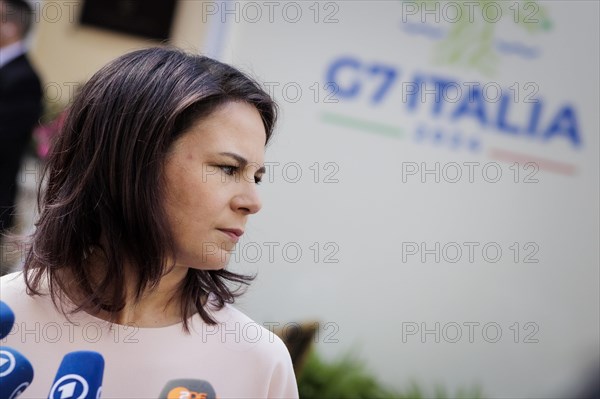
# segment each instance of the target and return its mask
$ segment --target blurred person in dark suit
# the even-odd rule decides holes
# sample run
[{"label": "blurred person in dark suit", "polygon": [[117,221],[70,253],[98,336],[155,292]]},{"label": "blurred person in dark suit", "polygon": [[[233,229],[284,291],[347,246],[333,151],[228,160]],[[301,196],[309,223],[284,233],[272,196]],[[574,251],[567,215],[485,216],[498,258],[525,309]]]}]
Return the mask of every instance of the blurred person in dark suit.
[{"label": "blurred person in dark suit", "polygon": [[37,74],[27,59],[25,46],[23,41],[30,29],[33,15],[33,11],[30,5],[24,0],[0,0],[0,239],[4,236],[12,226],[18,182],[17,177],[23,156],[31,139],[31,133],[41,114],[42,106],[42,88]]}]

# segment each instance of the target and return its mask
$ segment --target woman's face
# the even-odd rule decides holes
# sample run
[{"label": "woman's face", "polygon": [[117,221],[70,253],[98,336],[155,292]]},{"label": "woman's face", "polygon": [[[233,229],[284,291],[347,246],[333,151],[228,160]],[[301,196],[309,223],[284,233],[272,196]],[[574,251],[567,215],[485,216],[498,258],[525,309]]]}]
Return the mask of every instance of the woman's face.
[{"label": "woman's face", "polygon": [[175,241],[177,266],[216,270],[226,266],[240,233],[244,231],[249,216],[259,211],[261,206],[256,184],[264,172],[264,158],[266,135],[260,114],[254,106],[244,102],[228,102],[207,117],[195,123],[190,129],[174,142],[166,161],[165,170],[166,183],[165,208]]}]

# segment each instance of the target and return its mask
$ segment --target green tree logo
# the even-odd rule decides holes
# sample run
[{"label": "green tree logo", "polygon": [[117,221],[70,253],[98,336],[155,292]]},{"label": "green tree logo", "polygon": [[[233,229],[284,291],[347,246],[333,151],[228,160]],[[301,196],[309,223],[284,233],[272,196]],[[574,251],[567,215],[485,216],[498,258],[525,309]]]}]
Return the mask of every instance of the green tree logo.
[{"label": "green tree logo", "polygon": [[[546,8],[540,5],[538,1],[526,0],[505,0],[501,1],[489,0],[474,0],[472,1],[456,1],[451,3],[454,8],[452,15],[451,26],[446,37],[436,45],[434,63],[440,65],[452,65],[475,69],[486,75],[490,76],[494,74],[500,62],[500,58],[494,45],[497,26],[501,23],[506,23],[508,19],[531,34],[535,34],[551,30],[552,24]],[[450,3],[431,0],[423,0],[414,2],[410,2],[418,12],[424,13],[428,10],[441,10]]]}]

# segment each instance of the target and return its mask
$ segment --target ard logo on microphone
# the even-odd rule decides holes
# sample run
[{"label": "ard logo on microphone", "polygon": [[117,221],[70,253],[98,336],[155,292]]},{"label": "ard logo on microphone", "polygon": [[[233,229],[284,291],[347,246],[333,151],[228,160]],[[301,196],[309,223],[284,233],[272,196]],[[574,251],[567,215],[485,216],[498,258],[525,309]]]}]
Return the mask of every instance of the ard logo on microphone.
[{"label": "ard logo on microphone", "polygon": [[9,352],[4,350],[0,350],[0,378],[7,376],[14,370],[16,363],[15,358],[13,354]]},{"label": "ard logo on microphone", "polygon": [[79,375],[75,374],[69,374],[63,376],[56,381],[52,387],[48,399],[77,399],[100,398],[101,388],[98,389],[95,395],[88,395],[90,389],[86,379]]},{"label": "ard logo on microphone", "polygon": [[0,399],[13,399],[20,395],[30,384],[33,379],[33,369],[27,359],[17,351],[8,347],[0,347]]}]

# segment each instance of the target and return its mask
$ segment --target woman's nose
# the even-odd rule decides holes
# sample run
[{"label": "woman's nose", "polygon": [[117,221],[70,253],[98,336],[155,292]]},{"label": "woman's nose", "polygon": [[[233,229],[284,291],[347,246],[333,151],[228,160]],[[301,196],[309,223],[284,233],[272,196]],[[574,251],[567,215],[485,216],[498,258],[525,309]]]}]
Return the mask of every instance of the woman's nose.
[{"label": "woman's nose", "polygon": [[258,212],[262,207],[262,202],[258,191],[257,186],[254,182],[244,182],[241,184],[243,187],[233,199],[232,202],[232,207],[234,211],[241,211],[247,214],[254,214]]}]

